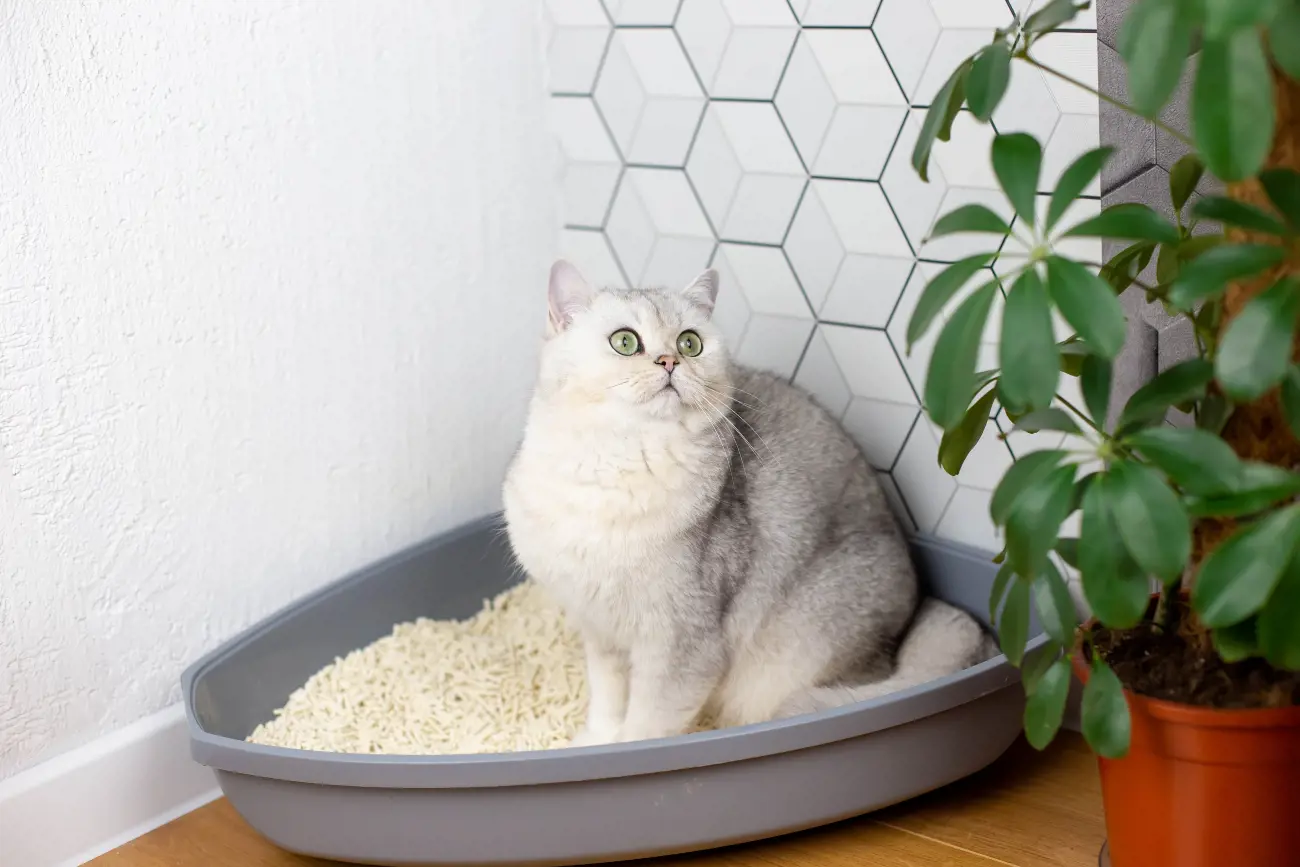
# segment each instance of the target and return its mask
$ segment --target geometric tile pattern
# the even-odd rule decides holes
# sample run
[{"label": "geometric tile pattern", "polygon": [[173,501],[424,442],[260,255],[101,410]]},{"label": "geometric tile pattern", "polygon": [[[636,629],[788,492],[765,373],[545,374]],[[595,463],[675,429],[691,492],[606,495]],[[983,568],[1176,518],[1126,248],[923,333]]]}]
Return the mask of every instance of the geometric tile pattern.
[{"label": "geometric tile pattern", "polygon": [[[996,131],[1032,130],[1045,143],[1044,192],[1074,157],[1099,144],[1096,98],[1019,63],[992,127],[959,116],[952,143],[936,145],[928,185],[916,178],[909,158],[926,109],[952,68],[1037,0],[546,0],[553,133],[563,154],[562,194],[565,222],[562,249],[596,284],[681,285],[710,264],[723,274],[716,318],[739,361],[790,377],[836,415],[862,446],[906,526],[989,549],[1000,547],[986,513],[991,489],[1017,454],[1054,444],[1041,435],[1014,435],[1004,442],[988,432],[955,480],[936,464],[939,432],[921,412],[920,398],[933,335],[906,355],[905,325],[928,278],[981,243],[960,237],[924,242],[936,217],[962,204],[982,201],[1011,219],[988,161],[988,144]],[[1037,56],[1092,87],[1097,85],[1096,20],[1084,16],[1073,29],[1042,40]],[[996,315],[985,338],[996,338]]]}]

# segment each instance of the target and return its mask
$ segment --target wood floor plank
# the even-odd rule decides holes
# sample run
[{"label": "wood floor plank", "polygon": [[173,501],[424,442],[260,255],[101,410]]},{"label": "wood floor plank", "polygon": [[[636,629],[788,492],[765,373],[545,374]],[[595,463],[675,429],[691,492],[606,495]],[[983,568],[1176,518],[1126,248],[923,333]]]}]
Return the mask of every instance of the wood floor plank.
[{"label": "wood floor plank", "polygon": [[1002,863],[979,854],[898,830],[868,819],[781,839],[753,849],[754,860],[747,863],[756,865],[761,861],[765,867],[904,867],[1005,867]]},{"label": "wood floor plank", "polygon": [[91,862],[92,867],[338,867],[330,862],[294,855],[277,848],[254,831],[241,818],[226,799],[222,798],[175,820]]},{"label": "wood floor plank", "polygon": [[[990,769],[970,779],[873,816],[770,841],[699,854],[642,862],[647,867],[1044,867],[1093,867],[1104,834],[1095,763],[1077,735],[1068,735],[1042,756],[1021,744]],[[91,867],[329,867],[329,862],[284,853],[255,833],[222,798],[91,862]]]},{"label": "wood floor plank", "polygon": [[875,816],[882,823],[1023,867],[1094,867],[1105,833],[1096,760],[1078,735],[1061,736],[1044,754],[1037,754],[1022,740],[1007,756],[988,770],[925,797]]}]

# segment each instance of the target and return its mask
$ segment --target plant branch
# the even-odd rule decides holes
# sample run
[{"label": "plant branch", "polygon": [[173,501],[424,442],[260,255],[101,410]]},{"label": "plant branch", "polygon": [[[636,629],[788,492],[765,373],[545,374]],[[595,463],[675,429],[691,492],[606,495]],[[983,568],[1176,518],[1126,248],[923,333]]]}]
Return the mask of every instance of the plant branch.
[{"label": "plant branch", "polygon": [[[1161,284],[1153,286],[1133,276],[1131,285],[1135,285],[1152,294],[1157,298],[1163,298],[1166,293],[1167,284]],[[1104,270],[1110,266],[1090,261],[1084,262],[1077,262],[1086,267]]]},{"label": "plant branch", "polygon": [[1025,50],[1015,55],[1037,69],[1078,87],[1104,101],[1133,115],[1150,121],[1154,126],[1190,147],[1195,148],[1195,143],[1191,138],[1157,119],[1146,118],[1138,113],[1130,106],[1069,75],[1058,71],[1040,62],[1029,55]]}]

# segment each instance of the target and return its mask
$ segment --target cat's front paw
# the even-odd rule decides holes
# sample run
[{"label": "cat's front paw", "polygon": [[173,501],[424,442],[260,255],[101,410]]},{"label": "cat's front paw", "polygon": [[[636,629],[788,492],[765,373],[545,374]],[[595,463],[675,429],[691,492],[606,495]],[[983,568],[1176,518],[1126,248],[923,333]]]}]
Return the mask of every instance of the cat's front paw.
[{"label": "cat's front paw", "polygon": [[611,744],[619,741],[619,734],[616,730],[606,731],[584,727],[569,742],[569,747],[585,747]]}]

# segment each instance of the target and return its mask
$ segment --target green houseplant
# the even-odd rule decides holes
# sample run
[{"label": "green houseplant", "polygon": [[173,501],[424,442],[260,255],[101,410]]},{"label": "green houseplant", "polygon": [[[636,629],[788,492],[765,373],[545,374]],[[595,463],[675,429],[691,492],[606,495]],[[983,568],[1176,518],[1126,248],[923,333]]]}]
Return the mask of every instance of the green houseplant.
[{"label": "green houseplant", "polygon": [[[1117,205],[1073,225],[1062,225],[1067,209],[1100,173],[1111,151],[1087,152],[1062,172],[1045,207],[1038,207],[1042,144],[1028,134],[995,135],[991,149],[992,167],[1015,215],[1011,222],[983,205],[966,205],[938,219],[931,237],[970,232],[988,238],[987,251],[953,263],[928,283],[908,325],[909,343],[937,329],[923,397],[929,417],[945,430],[938,462],[956,475],[999,403],[1020,431],[1067,433],[1066,446],[1029,453],[1009,468],[991,498],[991,516],[1006,540],[990,605],[1002,650],[1024,672],[1026,738],[1039,749],[1050,743],[1061,725],[1073,668],[1084,681],[1081,728],[1101,761],[1111,855],[1117,867],[1300,864],[1300,807],[1294,782],[1300,759],[1300,476],[1294,470],[1300,419],[1300,368],[1294,363],[1300,277],[1300,139],[1300,0],[1138,0],[1127,14],[1118,41],[1129,79],[1129,103],[1107,100],[1157,123],[1192,55],[1199,55],[1192,100],[1192,137],[1164,128],[1193,149],[1170,172],[1171,221],[1145,205]],[[1072,81],[1035,58],[1036,41],[1070,22],[1088,3],[1051,0],[959,65],[935,97],[913,153],[913,166],[925,180],[931,152],[964,109],[986,124],[1006,92],[1012,64],[1023,63]],[[1113,362],[1124,346],[1128,324],[1117,294],[1134,286],[1194,327],[1198,354],[1145,384],[1120,407],[1111,408]],[[1075,261],[1058,246],[1069,238],[1105,238],[1127,245],[1106,263]],[[977,369],[981,337],[999,295],[1003,296],[998,369]],[[1078,571],[1093,618],[1081,627],[1057,558]],[[1273,450],[1251,448],[1252,414],[1278,417],[1262,436],[1285,443]],[[1032,609],[1051,639],[1043,651],[1025,656]],[[1206,170],[1229,185],[1227,196],[1196,196],[1194,190]],[[1061,397],[1060,382],[1077,376],[1083,406]],[[1191,414],[1193,426],[1172,426],[1165,421],[1171,407]],[[1052,326],[1055,311],[1075,333],[1059,342]],[[1078,512],[1078,536],[1062,534]],[[1026,252],[1010,258],[1008,240]],[[1141,276],[1155,262],[1155,279]]]}]

